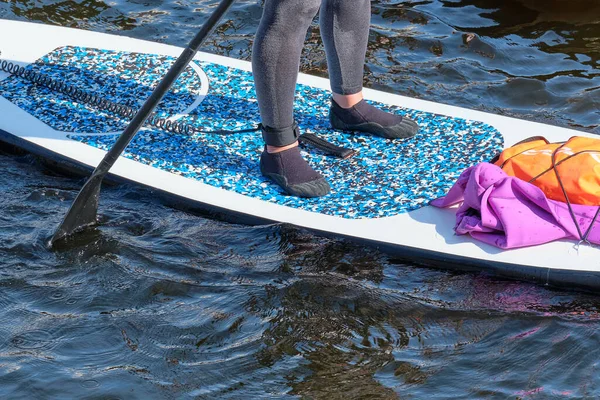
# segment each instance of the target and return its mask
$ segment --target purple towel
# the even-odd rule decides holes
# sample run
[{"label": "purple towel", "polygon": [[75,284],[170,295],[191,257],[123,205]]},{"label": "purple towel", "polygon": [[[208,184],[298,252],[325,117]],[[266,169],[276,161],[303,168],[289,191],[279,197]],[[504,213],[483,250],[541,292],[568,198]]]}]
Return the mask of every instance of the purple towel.
[{"label": "purple towel", "polygon": [[[489,163],[481,163],[465,170],[446,196],[432,201],[431,205],[438,207],[446,207],[463,202],[457,210],[455,231],[458,235],[469,234],[476,239],[503,249],[508,249],[540,244],[563,238],[582,240],[566,203],[547,199],[542,190],[532,184],[506,174],[501,168]],[[571,205],[581,233],[585,234],[596,214],[598,206]],[[600,215],[596,220],[587,239],[590,243],[600,244]]]}]

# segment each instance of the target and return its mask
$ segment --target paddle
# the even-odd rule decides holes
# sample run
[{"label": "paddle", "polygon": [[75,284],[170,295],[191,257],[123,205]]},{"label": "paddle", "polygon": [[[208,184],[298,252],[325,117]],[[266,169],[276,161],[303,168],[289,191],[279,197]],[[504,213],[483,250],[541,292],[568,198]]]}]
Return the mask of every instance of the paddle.
[{"label": "paddle", "polygon": [[49,246],[53,246],[56,241],[66,238],[79,231],[96,223],[99,197],[102,180],[138,131],[156,107],[168,90],[193,58],[201,45],[221,18],[235,0],[222,0],[198,33],[181,54],[125,129],[83,186],[57,230],[49,242]]}]

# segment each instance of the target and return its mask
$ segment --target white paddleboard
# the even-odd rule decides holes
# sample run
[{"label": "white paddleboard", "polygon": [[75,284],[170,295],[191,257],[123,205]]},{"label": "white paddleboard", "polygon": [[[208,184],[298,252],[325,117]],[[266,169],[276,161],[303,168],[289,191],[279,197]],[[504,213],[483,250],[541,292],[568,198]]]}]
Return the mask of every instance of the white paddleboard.
[{"label": "white paddleboard", "polygon": [[[465,168],[495,156],[502,148],[536,134],[557,142],[575,135],[590,135],[581,132],[365,89],[365,98],[383,108],[416,119],[422,128],[415,138],[394,141],[331,130],[328,122],[329,80],[301,74],[298,83],[295,116],[303,132],[313,132],[333,143],[357,151],[357,155],[347,160],[337,159],[310,148],[302,150],[309,162],[331,181],[333,191],[320,199],[301,199],[288,196],[259,174],[258,161],[263,145],[259,132],[230,135],[196,134],[191,137],[148,127],[141,130],[111,170],[113,178],[134,182],[157,190],[192,205],[253,221],[288,223],[332,236],[339,236],[379,247],[398,256],[444,267],[478,269],[501,275],[567,286],[600,287],[600,250],[568,240],[533,247],[504,251],[453,233],[456,209],[439,209],[428,206],[429,201],[445,194]],[[182,48],[124,37],[38,24],[0,20],[0,58],[48,77],[134,108],[140,106],[178,55]],[[0,139],[58,163],[95,168],[128,121],[33,82],[0,71]],[[251,128],[259,122],[250,63],[200,52],[157,109],[160,116],[206,130]]]}]

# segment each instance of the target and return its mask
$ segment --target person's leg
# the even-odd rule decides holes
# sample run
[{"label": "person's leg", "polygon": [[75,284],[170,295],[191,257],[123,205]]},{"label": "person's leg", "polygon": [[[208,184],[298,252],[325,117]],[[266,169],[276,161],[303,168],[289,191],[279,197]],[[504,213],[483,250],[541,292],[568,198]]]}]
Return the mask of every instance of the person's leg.
[{"label": "person's leg", "polygon": [[414,136],[418,130],[418,126],[415,122],[397,115],[387,113],[370,105],[363,100],[362,89],[364,66],[370,26],[371,6],[370,0],[322,0],[320,15],[321,34],[326,50],[331,87],[333,92],[330,119],[333,127],[337,129],[362,131],[389,138],[404,138]]},{"label": "person's leg", "polygon": [[301,54],[307,30],[319,9],[320,0],[266,0],[262,18],[254,42],[252,56],[252,64],[258,102],[261,116],[263,136],[266,146],[260,161],[261,172],[274,181],[290,194],[303,197],[315,197],[327,194],[330,189],[325,179],[317,172],[313,170],[301,156],[297,145],[298,129],[294,122],[293,113],[293,104]]}]

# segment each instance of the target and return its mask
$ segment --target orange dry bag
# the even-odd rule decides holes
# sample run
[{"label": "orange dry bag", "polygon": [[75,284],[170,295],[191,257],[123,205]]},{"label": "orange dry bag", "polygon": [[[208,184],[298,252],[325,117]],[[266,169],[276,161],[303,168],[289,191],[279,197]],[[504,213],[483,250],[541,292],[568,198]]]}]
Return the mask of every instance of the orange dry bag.
[{"label": "orange dry bag", "polygon": [[504,150],[494,164],[500,166],[508,175],[517,177],[533,184],[541,189],[549,199],[585,205],[600,205],[600,139],[576,136],[563,143],[550,143],[543,137],[530,138]]}]

